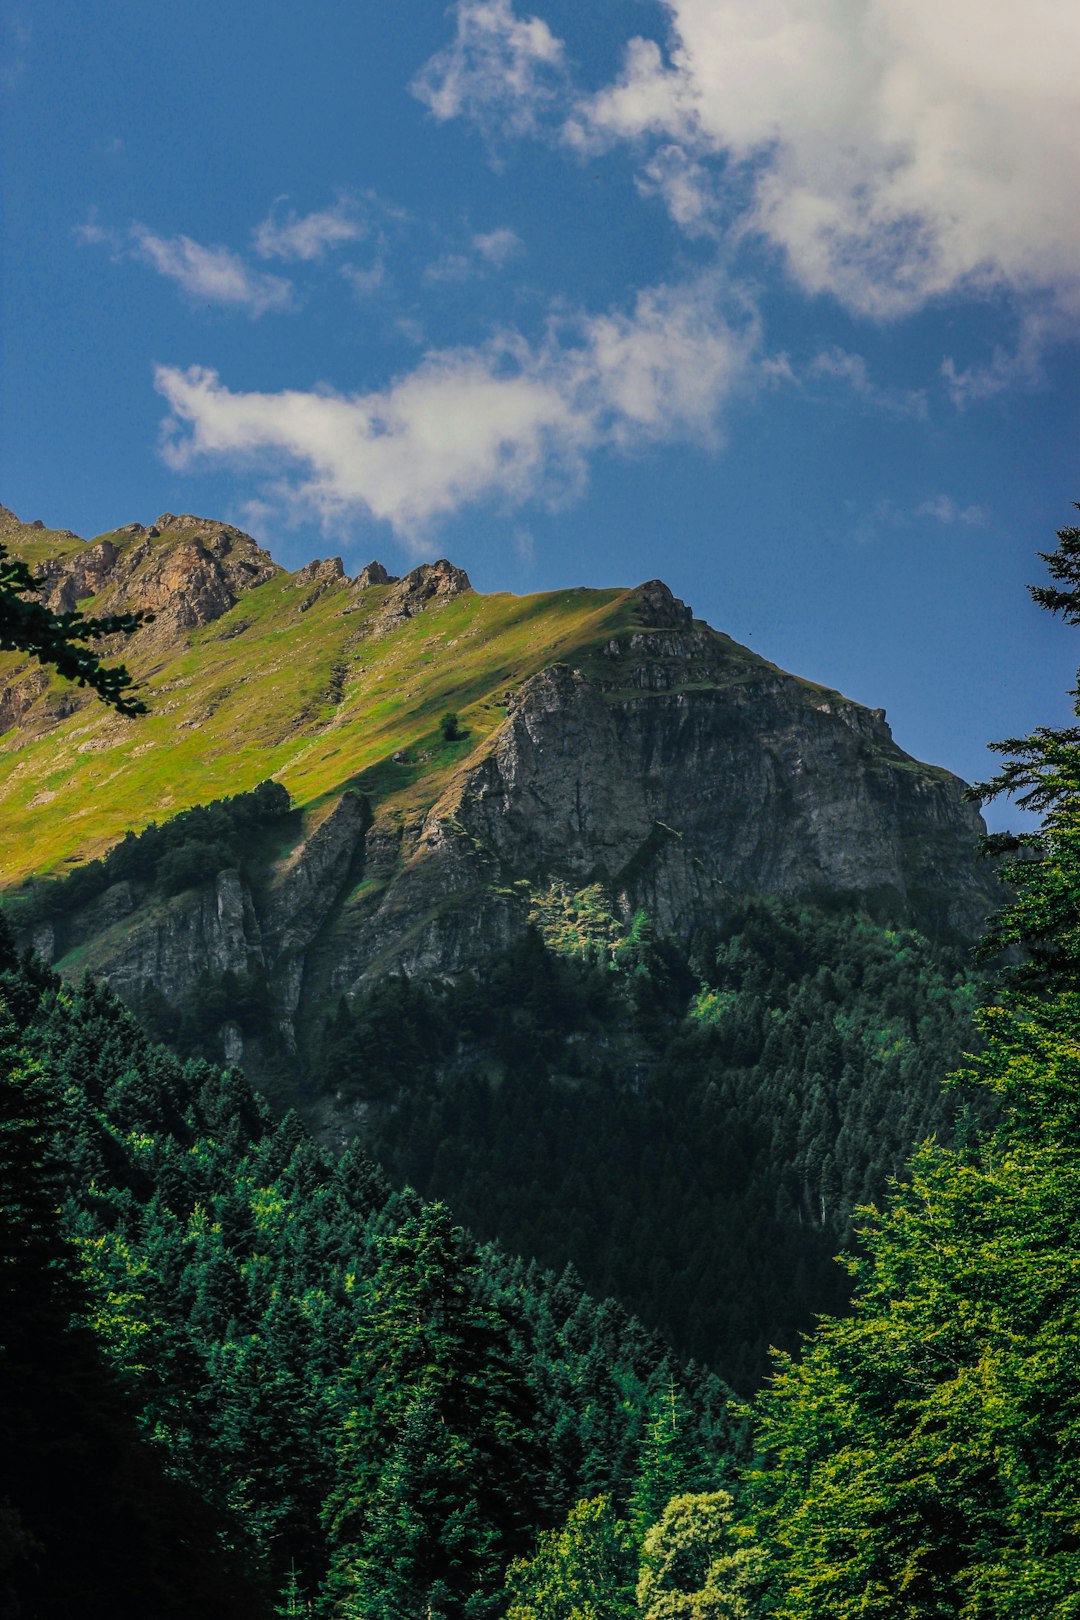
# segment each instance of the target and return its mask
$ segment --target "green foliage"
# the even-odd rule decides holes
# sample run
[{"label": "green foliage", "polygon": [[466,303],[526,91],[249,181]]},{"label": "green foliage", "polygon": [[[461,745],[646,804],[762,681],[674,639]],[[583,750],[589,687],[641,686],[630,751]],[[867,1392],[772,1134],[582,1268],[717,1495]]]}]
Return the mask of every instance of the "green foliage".
[{"label": "green foliage", "polygon": [[634,1542],[628,1526],[617,1517],[610,1497],[601,1495],[575,1503],[562,1528],[542,1533],[533,1556],[511,1563],[506,1584],[510,1599],[505,1620],[631,1620],[636,1613],[634,1598],[635,1558]]},{"label": "green foliage", "polygon": [[140,1298],[130,1277],[95,1305],[79,1273],[77,1251],[66,1238],[58,1210],[64,1178],[51,1144],[64,1115],[46,1062],[24,1024],[28,1013],[50,988],[30,970],[17,970],[6,933],[0,929],[0,1613],[63,1620],[75,1613],[93,1620],[124,1614],[156,1615],[165,1620],[226,1611],[240,1620],[265,1613],[258,1591],[242,1579],[234,1558],[217,1543],[215,1517],[183,1482],[168,1478],[163,1456],[138,1431],[134,1407],[119,1385],[106,1342],[125,1340],[127,1356],[135,1358]]},{"label": "green foliage", "polygon": [[457,741],[465,735],[461,725],[458,713],[454,711],[446,711],[440,716],[439,725],[440,733],[443,740],[449,742]]},{"label": "green foliage", "polygon": [[[663,1346],[612,1304],[592,1303],[572,1272],[559,1278],[475,1245],[442,1209],[392,1189],[371,1161],[353,1149],[336,1162],[313,1143],[294,1115],[276,1122],[238,1073],[175,1057],[149,1043],[117,1000],[88,979],[75,990],[7,953],[0,965],[0,995],[8,1008],[0,1093],[0,1171],[18,1195],[5,1197],[0,1322],[0,1553],[25,1569],[39,1541],[61,1576],[96,1592],[103,1567],[118,1564],[116,1612],[174,1615],[174,1597],[156,1601],[154,1582],[168,1582],[199,1614],[220,1612],[204,1583],[232,1595],[239,1565],[251,1579],[224,1607],[238,1618],[310,1601],[332,1615],[484,1617],[499,1610],[504,1567],[587,1491],[629,1498],[650,1409],[673,1378],[695,1437],[694,1470],[717,1471],[741,1438],[716,1379],[678,1376]],[[131,1527],[130,1568],[154,1573],[145,1601],[125,1604],[130,1570],[118,1559],[119,1518]],[[198,1572],[176,1580],[171,1536],[198,1550]],[[12,1298],[25,1299],[26,1351],[11,1349]],[[118,1454],[123,1466],[96,1462],[103,1423]],[[54,1167],[43,1182],[36,1166],[48,1143]],[[54,1471],[71,1480],[71,1497],[56,1497]],[[151,1529],[161,1556],[142,1558]],[[72,1339],[63,1325],[73,1312],[82,1324]],[[88,1477],[91,1456],[106,1491]]]},{"label": "green foliage", "polygon": [[602,884],[595,883],[573,893],[565,883],[555,883],[547,890],[531,895],[530,920],[537,928],[547,947],[557,954],[623,970],[647,972],[653,933],[650,921],[643,911],[636,912],[629,925],[615,915],[613,902]]},{"label": "green foliage", "polygon": [[760,1440],[770,1467],[760,1480],[762,1522],[777,1553],[783,1593],[777,1612],[787,1620],[961,1616],[1043,1617],[1069,1613],[1080,1596],[1080,1438],[1074,1416],[1079,1399],[1080,1304],[1075,1259],[1080,1237],[1080,1006],[1075,998],[1057,1005],[990,1009],[985,1016],[988,1047],[973,1076],[992,1088],[1007,1110],[1002,1124],[979,1150],[962,1154],[928,1144],[916,1155],[911,1184],[896,1187],[884,1212],[869,1215],[852,1319],[824,1323],[797,1364],[784,1360],[759,1408]]},{"label": "green foliage", "polygon": [[[764,1467],[756,1479],[758,1526],[774,1561],[773,1615],[782,1620],[1064,1620],[1080,1611],[1080,1312],[1080,1014],[1076,832],[1080,819],[1080,734],[1070,729],[1001,745],[1013,757],[984,794],[1016,790],[1045,815],[1040,833],[1005,842],[1031,855],[1006,869],[1017,893],[990,933],[988,950],[1009,942],[1029,953],[1004,976],[999,1002],[979,1015],[986,1046],[965,1076],[994,1097],[1000,1119],[982,1140],[952,1148],[929,1142],[916,1154],[909,1183],[895,1186],[884,1209],[863,1211],[865,1254],[850,1263],[857,1285],[851,1319],[824,1321],[798,1364],[785,1356],[757,1409]],[[1064,530],[1050,570],[1074,589],[1035,591],[1037,598],[1075,622],[1080,530]]]},{"label": "green foliage", "polygon": [[[647,924],[619,924],[598,889],[548,898],[557,927],[549,949],[538,931],[447,990],[390,980],[329,1019],[312,1082],[367,1103],[366,1140],[394,1175],[449,1203],[472,1228],[550,1266],[572,1260],[594,1292],[619,1298],[688,1354],[747,1391],[764,1375],[770,1343],[792,1348],[819,1311],[843,1309],[849,1284],[832,1257],[852,1241],[851,1208],[879,1194],[921,1136],[972,1130],[968,1093],[943,1094],[939,1078],[978,1039],[970,1018],[979,990],[962,956],[911,933],[814,907],[751,903],[733,915],[720,937],[696,942],[689,962],[649,938]],[[626,943],[611,945],[610,925]]]},{"label": "green foliage", "polygon": [[634,1486],[629,1505],[631,1525],[639,1541],[656,1521],[669,1501],[692,1485],[704,1483],[695,1465],[699,1460],[694,1440],[693,1423],[680,1391],[672,1378],[666,1389],[659,1391],[650,1404],[640,1451]]},{"label": "green foliage", "polygon": [[0,542],[0,651],[28,654],[80,687],[89,686],[105,704],[128,716],[147,712],[146,703],[132,695],[133,678],[123,665],[109,666],[86,644],[116,634],[130,634],[154,616],[139,612],[87,618],[79,610],[56,615],[39,600],[40,586],[24,562],[12,557]]},{"label": "green foliage", "polygon": [[732,1531],[732,1497],[721,1491],[703,1494],[674,1496],[643,1540],[636,1596],[640,1620],[752,1620],[764,1573],[763,1555],[743,1538],[741,1545]]}]

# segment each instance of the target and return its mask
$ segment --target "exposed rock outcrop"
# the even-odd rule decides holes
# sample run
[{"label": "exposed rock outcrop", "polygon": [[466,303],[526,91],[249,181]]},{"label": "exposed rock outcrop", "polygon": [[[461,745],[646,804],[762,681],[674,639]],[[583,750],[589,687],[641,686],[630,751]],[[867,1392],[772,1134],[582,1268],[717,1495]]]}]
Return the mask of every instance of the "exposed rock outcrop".
[{"label": "exposed rock outcrop", "polygon": [[428,607],[449,600],[472,588],[466,572],[443,559],[433,563],[420,565],[396,583],[385,599],[372,622],[372,630],[377,633],[386,633],[395,629]]},{"label": "exposed rock outcrop", "polygon": [[[587,671],[552,664],[511,694],[506,721],[478,759],[419,823],[405,829],[399,849],[384,852],[385,881],[341,918],[331,984],[342,991],[390,967],[413,975],[459,971],[525,927],[526,901],[512,888],[516,879],[535,889],[559,880],[575,888],[600,881],[626,917],[643,907],[662,935],[682,941],[749,894],[845,897],[937,932],[976,935],[996,895],[992,875],[974,855],[983,823],[951,773],[917,763],[894,744],[882,710],[872,711],[809,687],[705,628],[638,632],[607,647],[600,667]],[[662,621],[676,615],[651,589],[645,611],[658,601]]]},{"label": "exposed rock outcrop", "polygon": [[234,606],[241,594],[282,571],[250,536],[233,527],[188,514],[178,517],[165,513],[147,530],[136,522],[87,546],[59,553],[39,568],[47,603],[55,612],[70,612],[93,598],[95,613],[138,610],[154,614],[154,622],[144,627],[130,646],[135,654],[173,644],[191,629],[213,621]]},{"label": "exposed rock outcrop", "polygon": [[389,574],[383,565],[374,559],[360,571],[353,582],[355,588],[362,591],[375,586],[398,583],[399,576]]},{"label": "exposed rock outcrop", "polygon": [[332,583],[344,577],[344,568],[340,556],[326,559],[315,559],[295,572],[292,577],[292,583],[297,586],[307,585],[316,582]]}]

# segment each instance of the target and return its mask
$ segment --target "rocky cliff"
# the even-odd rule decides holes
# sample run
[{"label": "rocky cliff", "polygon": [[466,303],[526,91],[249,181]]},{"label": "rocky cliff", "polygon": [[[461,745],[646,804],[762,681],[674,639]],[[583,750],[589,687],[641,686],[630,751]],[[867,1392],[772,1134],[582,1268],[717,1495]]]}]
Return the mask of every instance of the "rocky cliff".
[{"label": "rocky cliff", "polygon": [[[231,870],[207,871],[205,886],[153,903],[123,884],[62,925],[56,947],[65,968],[94,967],[131,996],[149,982],[174,1001],[204,975],[264,973],[287,1046],[334,1004],[380,974],[453,975],[522,933],[546,891],[600,885],[617,917],[644,910],[662,935],[681,944],[747,894],[827,896],[938,932],[973,936],[994,898],[992,880],[975,853],[981,822],[955,776],[912,759],[894,743],[884,715],[784,672],[700,621],[659,580],[622,592],[569,592],[543,598],[480,598],[450,563],[424,565],[399,581],[374,562],[352,581],[336,558],[287,575],[250,538],[226,526],[167,516],[145,530],[136,525],[91,544],[58,541],[39,567],[53,601],[152,607],[159,616],[136,653],[152,674],[148,723],[46,713],[27,672],[12,668],[1,698],[9,798],[28,782],[33,740],[47,723],[82,771],[85,744],[118,756],[94,809],[119,837],[130,776],[152,746],[148,821],[177,808],[177,782],[198,783],[199,748],[210,776],[232,741],[232,790],[276,773],[305,809],[292,840],[256,881]],[[225,728],[244,670],[277,709],[271,726],[256,704],[247,733]],[[441,739],[435,721],[442,705],[462,712],[466,731],[459,741]],[[192,705],[171,727],[154,714],[154,679],[161,709]],[[216,796],[187,788],[187,803]]]}]

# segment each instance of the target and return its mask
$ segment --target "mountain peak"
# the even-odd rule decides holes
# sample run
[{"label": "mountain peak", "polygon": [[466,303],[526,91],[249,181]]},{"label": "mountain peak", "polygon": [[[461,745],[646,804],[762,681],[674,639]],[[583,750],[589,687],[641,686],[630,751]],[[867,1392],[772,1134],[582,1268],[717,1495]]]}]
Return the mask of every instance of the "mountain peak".
[{"label": "mountain peak", "polygon": [[233,526],[191,514],[178,517],[166,512],[149,528],[135,521],[95,539],[45,557],[36,569],[51,609],[69,613],[93,597],[95,613],[135,610],[154,614],[154,623],[140,632],[140,643],[158,649],[179,639],[185,632],[214,620],[233,607],[243,592],[283,572],[251,536]]},{"label": "mountain peak", "polygon": [[634,592],[639,604],[639,611],[643,624],[651,628],[685,628],[693,623],[692,609],[675,596],[667,585],[660,579],[652,579],[638,586]]},{"label": "mountain peak", "polygon": [[354,584],[355,588],[362,590],[375,586],[399,583],[399,576],[389,574],[385,567],[377,560],[373,560],[355,577]]},{"label": "mountain peak", "polygon": [[443,558],[433,563],[422,563],[393,585],[373,622],[373,628],[380,632],[392,630],[431,606],[450,600],[473,589],[467,573]]}]

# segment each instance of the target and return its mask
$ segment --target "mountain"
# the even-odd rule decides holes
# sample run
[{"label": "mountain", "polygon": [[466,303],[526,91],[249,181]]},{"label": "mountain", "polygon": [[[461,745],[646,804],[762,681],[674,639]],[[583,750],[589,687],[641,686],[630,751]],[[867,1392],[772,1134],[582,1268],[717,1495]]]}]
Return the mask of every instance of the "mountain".
[{"label": "mountain", "polygon": [[[118,651],[139,680],[151,714],[127,720],[8,654],[0,700],[0,879],[8,890],[32,876],[59,875],[104,853],[128,832],[272,779],[285,785],[294,806],[259,872],[202,868],[199,883],[166,897],[120,880],[57,930],[34,905],[14,912],[63,971],[92,967],[128,996],[149,982],[174,1001],[205,972],[264,975],[288,1046],[305,1017],[391,972],[422,978],[460,973],[520,939],[540,911],[597,885],[616,920],[646,913],[658,935],[682,945],[750,895],[841,898],[933,934],[972,937],[994,899],[990,876],[974,857],[981,821],[950,772],[915,761],[895,744],[883,714],[785,672],[698,619],[658,580],[633,588],[481,596],[450,562],[423,564],[397,580],[375,562],[352,579],[336,557],[287,573],[239,529],[187,515],[127,526],[91,541],[21,523],[5,509],[0,536],[39,571],[49,602],[60,610],[150,609],[156,617]],[[446,710],[458,715],[457,736],[439,728]]]}]

